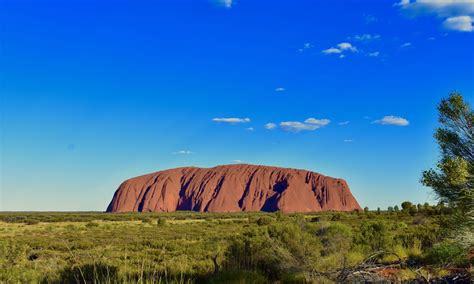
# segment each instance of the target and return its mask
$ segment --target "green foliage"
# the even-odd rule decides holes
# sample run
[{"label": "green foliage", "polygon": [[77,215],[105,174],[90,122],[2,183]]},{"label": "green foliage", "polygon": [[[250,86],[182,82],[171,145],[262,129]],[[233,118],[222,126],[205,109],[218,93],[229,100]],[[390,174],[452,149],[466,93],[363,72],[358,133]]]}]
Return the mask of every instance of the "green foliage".
[{"label": "green foliage", "polygon": [[362,222],[359,229],[359,234],[357,235],[356,242],[365,246],[368,247],[371,252],[383,251],[389,249],[392,243],[392,240],[389,228],[386,222],[382,221],[377,221],[373,222]]},{"label": "green foliage", "polygon": [[31,225],[35,225],[40,223],[39,220],[35,219],[27,219],[26,222],[26,224]]},{"label": "green foliage", "polygon": [[442,266],[455,265],[467,265],[467,251],[459,244],[454,242],[448,241],[444,241],[446,242],[439,243],[430,248],[426,254],[425,258],[428,263]]},{"label": "green foliage", "polygon": [[118,268],[116,267],[101,263],[95,263],[91,264],[87,264],[80,266],[67,267],[67,268],[60,272],[59,278],[57,283],[111,283],[115,281],[118,277]]},{"label": "green foliage", "polygon": [[210,278],[208,282],[210,284],[218,284],[222,283],[237,284],[243,284],[241,283],[250,284],[261,284],[268,283],[267,279],[262,275],[254,271],[236,270],[231,270],[227,271],[223,271],[218,273]]},{"label": "green foliage", "polygon": [[412,203],[408,201],[405,201],[401,203],[401,206],[403,211],[408,211],[411,207],[412,209],[413,204]]},{"label": "green foliage", "polygon": [[318,234],[321,240],[323,249],[322,250],[322,255],[325,256],[338,253],[347,253],[351,247],[353,241],[352,239],[353,235],[351,227],[340,223],[334,223],[327,227],[321,228]]},{"label": "green foliage", "polygon": [[270,225],[273,221],[274,220],[270,217],[268,216],[264,216],[262,217],[261,217],[257,219],[257,223],[259,226],[263,226]]},{"label": "green foliage", "polygon": [[86,225],[87,228],[92,228],[97,227],[100,225],[96,222],[90,221],[92,222],[88,222]]},{"label": "green foliage", "polygon": [[435,136],[441,151],[441,158],[437,165],[436,169],[431,169],[424,172],[421,180],[424,185],[432,188],[440,201],[445,202],[452,208],[454,212],[451,227],[454,231],[461,231],[468,232],[474,230],[474,146],[474,114],[468,102],[464,101],[462,95],[458,93],[452,93],[449,97],[442,100],[438,107],[440,127],[436,131]]},{"label": "green foliage", "polygon": [[[242,283],[254,278],[257,284],[278,281],[282,283],[315,283],[328,280],[316,277],[313,271],[326,273],[362,263],[372,252],[381,250],[394,251],[409,259],[422,264],[429,250],[445,236],[436,219],[452,216],[445,206],[439,205],[434,210],[444,215],[428,215],[417,213],[414,218],[408,214],[393,215],[383,211],[378,214],[365,214],[325,212],[301,214],[263,213],[198,213],[192,212],[158,213],[127,213],[109,214],[89,212],[81,213],[19,213],[0,213],[0,255],[0,283],[57,283],[84,282],[83,277],[93,283],[182,283],[231,282]],[[28,226],[28,220],[39,220],[38,224]],[[443,260],[443,258],[430,257],[430,263]],[[378,260],[388,262],[398,260],[384,257]]]},{"label": "green foliage", "polygon": [[165,218],[159,217],[157,220],[157,224],[158,226],[162,226],[166,225],[166,221],[167,222]]}]

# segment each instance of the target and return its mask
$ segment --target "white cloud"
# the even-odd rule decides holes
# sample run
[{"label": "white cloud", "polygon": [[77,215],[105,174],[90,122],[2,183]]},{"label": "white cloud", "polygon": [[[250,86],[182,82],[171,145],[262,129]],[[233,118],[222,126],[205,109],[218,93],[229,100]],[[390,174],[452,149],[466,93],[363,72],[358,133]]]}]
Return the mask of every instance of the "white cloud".
[{"label": "white cloud", "polygon": [[275,129],[277,126],[275,123],[266,123],[264,127],[269,130]]},{"label": "white cloud", "polygon": [[363,34],[359,35],[355,35],[354,37],[351,38],[357,41],[363,42],[367,42],[375,40],[380,39],[381,36],[377,34]]},{"label": "white cloud", "polygon": [[346,121],[338,123],[338,125],[343,126],[347,125],[351,122],[349,121]]},{"label": "white cloud", "polygon": [[474,15],[474,0],[419,0],[415,1],[405,0],[401,0],[396,6],[400,7],[404,11],[410,15],[415,16],[427,14],[430,14],[442,19],[444,28],[451,30],[465,32],[473,32],[472,22],[473,22],[472,18]]},{"label": "white cloud", "polygon": [[325,126],[329,124],[330,122],[330,120],[328,119],[321,119],[309,118],[304,121],[307,124],[322,126]]},{"label": "white cloud", "polygon": [[474,1],[470,0],[419,0],[415,1],[405,0],[401,0],[397,5],[413,15],[424,14],[434,14],[440,17],[448,17],[463,14],[465,15],[474,13]]},{"label": "white cloud", "polygon": [[279,87],[274,90],[277,92],[284,92],[286,89],[282,87]]},{"label": "white cloud", "polygon": [[379,120],[376,120],[372,122],[373,124],[388,125],[403,126],[407,126],[410,124],[408,120],[404,118],[391,115],[392,116],[386,116]]},{"label": "white cloud", "polygon": [[347,143],[351,143],[354,141],[351,139],[345,139],[344,142]]},{"label": "white cloud", "polygon": [[323,53],[328,54],[338,54],[342,52],[340,49],[332,47],[332,48],[327,49],[322,51]]},{"label": "white cloud", "polygon": [[403,44],[399,47],[403,48],[407,47],[412,46],[412,43],[408,42],[407,42]]},{"label": "white cloud", "polygon": [[356,52],[357,50],[357,48],[351,44],[346,42],[342,42],[344,43],[340,43],[337,45],[341,51],[350,50],[348,51]]},{"label": "white cloud", "polygon": [[453,30],[463,32],[469,32],[473,31],[473,18],[470,16],[456,16],[454,17],[450,17],[446,19],[443,23],[444,28],[445,28],[449,30]]},{"label": "white cloud", "polygon": [[250,119],[248,118],[214,118],[211,120],[215,122],[232,123],[246,123],[250,122]]},{"label": "white cloud", "polygon": [[345,56],[346,55],[342,56],[341,55],[344,55],[340,53],[343,53],[347,51],[353,52],[357,52],[357,48],[350,43],[344,42],[337,44],[337,47],[332,47],[321,51],[325,54],[341,54],[339,58],[344,58]]},{"label": "white cloud", "polygon": [[342,58],[340,59],[347,57],[343,54],[342,54],[338,56],[340,57],[338,58]]},{"label": "white cloud", "polygon": [[331,122],[327,119],[321,119],[309,118],[304,121],[305,122],[293,121],[286,121],[282,122],[279,124],[282,129],[286,131],[294,132],[298,132],[303,130],[307,130],[310,131],[318,129],[327,125]]},{"label": "white cloud", "polygon": [[179,150],[181,151],[173,152],[171,153],[173,154],[177,155],[175,154],[186,155],[193,154],[193,152],[188,150]]},{"label": "white cloud", "polygon": [[368,56],[371,57],[378,57],[380,54],[380,52],[376,51],[374,52],[368,53]]},{"label": "white cloud", "polygon": [[246,128],[246,130],[250,131],[254,131],[254,128],[252,127],[248,127],[250,128]]},{"label": "white cloud", "polygon": [[284,121],[286,122],[281,122],[280,125],[281,128],[286,131],[297,132],[304,130],[314,130],[319,128],[319,126],[315,125],[311,125],[296,121]]},{"label": "white cloud", "polygon": [[230,162],[238,164],[243,163],[243,162],[244,161],[240,160],[236,159],[238,160],[233,160]]}]

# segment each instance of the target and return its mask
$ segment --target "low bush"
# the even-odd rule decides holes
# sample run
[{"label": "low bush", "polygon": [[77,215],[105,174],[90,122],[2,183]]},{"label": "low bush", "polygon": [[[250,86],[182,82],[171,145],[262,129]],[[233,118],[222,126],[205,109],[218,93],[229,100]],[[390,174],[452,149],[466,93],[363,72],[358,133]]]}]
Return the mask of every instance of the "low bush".
[{"label": "low bush", "polygon": [[268,281],[264,276],[259,273],[254,271],[238,270],[226,270],[228,271],[223,271],[216,274],[211,277],[208,282],[210,284],[218,284],[222,283],[237,284],[247,283],[250,284],[261,284],[268,283]]},{"label": "low bush", "polygon": [[458,266],[462,266],[467,264],[467,252],[461,245],[451,241],[446,241],[434,245],[433,247],[428,250],[424,258],[427,263],[442,266],[454,265]]},{"label": "low bush", "polygon": [[257,219],[257,224],[260,226],[270,225],[273,221],[273,218],[266,216],[264,216]]}]

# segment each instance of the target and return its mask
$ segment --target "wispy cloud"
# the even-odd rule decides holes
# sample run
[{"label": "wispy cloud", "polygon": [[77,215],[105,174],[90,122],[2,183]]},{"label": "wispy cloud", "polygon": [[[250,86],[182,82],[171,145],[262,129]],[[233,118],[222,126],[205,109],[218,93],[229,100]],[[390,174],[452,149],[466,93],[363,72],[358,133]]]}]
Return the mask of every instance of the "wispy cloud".
[{"label": "wispy cloud", "polygon": [[236,159],[238,160],[233,160],[230,162],[238,164],[244,163],[242,162],[244,161],[240,160]]},{"label": "wispy cloud", "polygon": [[364,18],[365,23],[368,24],[373,23],[378,21],[377,17],[376,17],[372,15],[365,15]]},{"label": "wispy cloud", "polygon": [[235,1],[231,0],[214,0],[217,5],[227,8],[232,8],[232,7],[235,3]]},{"label": "wispy cloud", "polygon": [[344,143],[352,143],[353,141],[353,139],[346,139],[345,138]]},{"label": "wispy cloud", "polygon": [[360,35],[356,35],[352,37],[349,37],[349,39],[352,39],[356,41],[363,42],[367,42],[365,43],[372,41],[377,40],[381,38],[381,36],[377,34],[362,34]]},{"label": "wispy cloud", "polygon": [[186,155],[193,154],[194,152],[187,150],[179,150],[181,151],[173,152],[172,153],[172,154],[177,155]]},{"label": "wispy cloud", "polygon": [[410,124],[408,120],[404,118],[396,116],[390,115],[391,116],[386,116],[381,119],[373,121],[372,123],[374,124],[387,125],[404,126],[408,126]]},{"label": "wispy cloud", "polygon": [[264,127],[269,130],[275,129],[277,126],[275,123],[266,123]]},{"label": "wispy cloud", "polygon": [[324,53],[327,54],[338,54],[342,53],[342,50],[341,50],[337,48],[331,47],[333,48],[329,48],[321,51]]},{"label": "wispy cloud", "polygon": [[249,131],[253,131],[256,130],[252,127],[249,127],[245,129]]},{"label": "wispy cloud", "polygon": [[403,48],[412,46],[412,43],[408,42],[407,42],[403,44],[399,47]]},{"label": "wispy cloud", "polygon": [[444,20],[442,25],[445,29],[462,32],[471,32],[473,31],[474,1],[470,0],[419,0],[415,1],[407,0],[402,0],[395,5],[401,9],[409,15],[414,17],[420,15],[433,15]]},{"label": "wispy cloud", "polygon": [[274,90],[277,92],[284,92],[286,89],[283,87],[279,87]]},{"label": "wispy cloud", "polygon": [[303,52],[314,47],[311,43],[304,43],[303,47],[299,48],[298,50],[299,52]]},{"label": "wispy cloud", "polygon": [[330,119],[321,119],[309,118],[304,121],[305,122],[293,121],[288,121],[280,122],[280,126],[284,131],[297,132],[305,130],[310,131],[318,129],[327,125],[330,123]]},{"label": "wispy cloud", "polygon": [[346,56],[345,55],[341,53],[350,52],[357,52],[357,48],[350,43],[346,42],[342,42],[337,45],[337,47],[333,47],[323,50],[322,49],[322,53],[327,54],[340,54],[339,58],[343,58]]},{"label": "wispy cloud", "polygon": [[317,125],[321,127],[324,126],[328,125],[330,122],[330,120],[328,119],[321,119],[309,118],[304,121],[306,124]]},{"label": "wispy cloud", "polygon": [[377,57],[381,54],[380,53],[379,51],[374,51],[376,52],[372,52],[368,53],[368,56],[371,57]]},{"label": "wispy cloud", "polygon": [[249,118],[213,118],[212,121],[220,123],[247,123],[251,121]]},{"label": "wispy cloud", "polygon": [[350,122],[350,121],[342,121],[344,122],[340,122],[337,124],[341,126],[345,126],[351,123]]}]

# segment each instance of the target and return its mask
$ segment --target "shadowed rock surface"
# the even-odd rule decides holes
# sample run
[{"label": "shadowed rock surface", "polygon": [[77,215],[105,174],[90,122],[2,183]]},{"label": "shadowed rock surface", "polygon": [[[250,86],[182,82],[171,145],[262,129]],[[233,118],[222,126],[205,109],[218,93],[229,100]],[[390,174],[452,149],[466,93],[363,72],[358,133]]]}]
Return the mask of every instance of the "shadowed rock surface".
[{"label": "shadowed rock surface", "polygon": [[161,171],[127,180],[120,185],[107,209],[107,212],[171,212],[179,210],[187,210],[203,212],[275,211],[280,210],[286,212],[349,211],[361,208],[344,180],[324,176],[310,171],[294,169],[241,164],[243,165],[226,165],[208,168],[185,167]]}]

